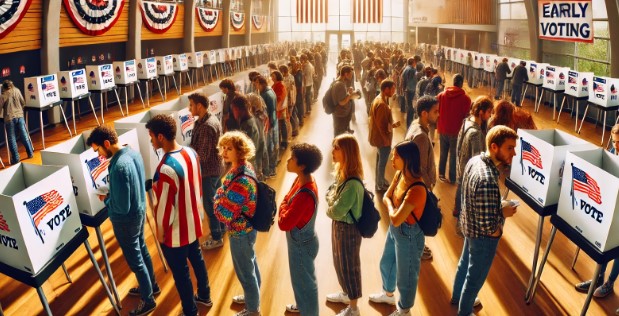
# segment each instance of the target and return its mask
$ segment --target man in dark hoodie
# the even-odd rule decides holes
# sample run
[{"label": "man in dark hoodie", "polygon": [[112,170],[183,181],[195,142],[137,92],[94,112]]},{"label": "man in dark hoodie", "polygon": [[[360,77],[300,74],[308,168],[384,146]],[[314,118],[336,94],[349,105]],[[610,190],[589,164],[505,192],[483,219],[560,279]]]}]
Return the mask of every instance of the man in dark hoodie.
[{"label": "man in dark hoodie", "polygon": [[514,105],[519,106],[521,105],[522,89],[524,82],[528,80],[528,72],[526,68],[526,61],[521,61],[519,65],[515,67],[514,72],[512,79],[512,87],[511,100]]},{"label": "man in dark hoodie", "polygon": [[501,98],[503,91],[504,83],[507,77],[507,74],[511,74],[511,70],[508,64],[508,60],[507,58],[503,58],[501,63],[499,63],[496,67],[495,72],[496,86],[496,90],[495,99],[497,100],[501,99]]},{"label": "man in dark hoodie", "polygon": [[[439,118],[437,124],[440,137],[439,179],[444,182],[456,183],[456,147],[458,134],[463,121],[468,116],[471,105],[471,100],[462,88],[464,81],[464,77],[457,73],[453,78],[453,82],[454,86],[448,88],[437,96],[439,103]],[[445,178],[446,164],[449,155],[449,178]]]}]

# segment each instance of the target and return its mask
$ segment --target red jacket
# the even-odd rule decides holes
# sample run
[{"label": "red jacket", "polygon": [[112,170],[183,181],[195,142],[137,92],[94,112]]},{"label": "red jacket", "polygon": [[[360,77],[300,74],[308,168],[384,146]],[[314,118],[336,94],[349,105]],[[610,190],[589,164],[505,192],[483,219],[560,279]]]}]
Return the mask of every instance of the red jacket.
[{"label": "red jacket", "polygon": [[451,86],[437,96],[439,103],[439,117],[437,125],[439,134],[454,136],[458,135],[462,122],[469,114],[471,106],[471,99],[466,94],[464,90],[455,86]]}]

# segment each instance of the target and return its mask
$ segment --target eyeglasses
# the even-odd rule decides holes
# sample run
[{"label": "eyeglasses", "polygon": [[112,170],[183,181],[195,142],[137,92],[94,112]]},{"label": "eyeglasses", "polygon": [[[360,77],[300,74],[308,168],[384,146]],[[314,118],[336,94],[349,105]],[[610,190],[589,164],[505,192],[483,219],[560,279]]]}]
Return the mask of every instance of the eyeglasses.
[{"label": "eyeglasses", "polygon": [[95,150],[93,147],[93,151],[94,151],[98,153],[101,146],[97,147]]}]

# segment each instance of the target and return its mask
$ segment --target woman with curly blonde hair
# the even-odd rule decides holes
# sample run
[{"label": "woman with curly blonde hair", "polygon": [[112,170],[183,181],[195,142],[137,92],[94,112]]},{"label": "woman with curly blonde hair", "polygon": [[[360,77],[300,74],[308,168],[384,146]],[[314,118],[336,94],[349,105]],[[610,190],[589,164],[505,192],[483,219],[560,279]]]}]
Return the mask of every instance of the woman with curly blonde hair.
[{"label": "woman with curly blonde hair", "polygon": [[339,313],[340,316],[356,316],[360,314],[357,305],[358,299],[362,296],[361,287],[361,279],[360,256],[361,236],[355,224],[361,216],[364,192],[362,162],[358,143],[355,137],[349,134],[341,134],[333,140],[332,158],[335,165],[335,182],[329,187],[326,198],[328,205],[327,215],[332,219],[332,247],[334,264],[339,283],[342,288],[341,292],[327,295],[327,301],[342,303],[350,305]]},{"label": "woman with curly blonde hair", "polygon": [[255,154],[254,144],[246,134],[240,131],[232,131],[224,134],[219,140],[218,145],[223,161],[231,165],[215,195],[214,200],[215,215],[221,222],[225,224],[229,232],[230,248],[234,269],[244,291],[243,295],[233,296],[233,302],[246,305],[245,309],[236,315],[243,316],[251,316],[260,315],[260,289],[261,279],[255,255],[255,245],[257,233],[252,226],[248,219],[254,216],[256,210],[257,194],[257,181],[253,167],[249,161]]}]

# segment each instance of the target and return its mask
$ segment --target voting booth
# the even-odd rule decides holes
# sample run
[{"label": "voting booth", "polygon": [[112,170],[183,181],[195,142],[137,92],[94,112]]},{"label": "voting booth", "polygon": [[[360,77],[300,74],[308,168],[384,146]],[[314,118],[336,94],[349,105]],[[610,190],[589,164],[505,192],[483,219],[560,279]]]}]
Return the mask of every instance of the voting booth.
[{"label": "voting booth", "polygon": [[490,54],[486,54],[484,57],[484,70],[487,72],[494,72],[496,67],[495,61],[498,56]]},{"label": "voting booth", "polygon": [[225,61],[225,49],[219,49],[217,50],[216,51],[216,62],[219,63],[224,63]]},{"label": "voting booth", "polygon": [[0,178],[0,212],[2,221],[0,226],[1,248],[0,262],[20,270],[34,274],[38,273],[82,228],[74,195],[68,166],[44,166],[29,164],[19,163],[2,171]]},{"label": "voting booth", "polygon": [[174,74],[174,70],[173,59],[172,55],[167,55],[163,56],[159,56],[155,57],[156,61],[157,70],[157,74],[163,76],[172,75]]},{"label": "voting booth", "polygon": [[184,54],[171,55],[173,56],[173,70],[179,72],[189,71],[188,70],[188,59],[187,54],[182,53]]},{"label": "voting booth", "polygon": [[520,63],[520,59],[509,57],[508,58],[508,65],[511,72],[507,74],[507,78],[512,78],[513,76],[515,67],[517,67]]},{"label": "voting booth", "polygon": [[203,59],[203,53],[201,52],[195,52],[191,53],[187,53],[187,59],[188,67],[193,68],[199,68],[203,67],[204,64]]},{"label": "voting booth", "polygon": [[86,66],[86,71],[88,74],[88,89],[95,91],[106,90],[115,87],[115,83],[114,76],[112,68],[112,64],[105,64],[103,65],[90,65]]},{"label": "voting booth", "polygon": [[519,129],[516,150],[516,155],[512,160],[510,178],[522,191],[526,192],[542,206],[554,205],[558,203],[561,181],[556,181],[563,175],[565,155],[568,150],[577,151],[597,148],[596,146],[582,139],[555,129],[543,130],[529,130]]},{"label": "voting booth", "polygon": [[58,88],[58,83],[56,74],[51,74],[49,75],[24,78],[24,91],[26,106],[33,107],[40,107],[42,108],[60,101],[60,96]]},{"label": "voting booth", "polygon": [[565,94],[578,98],[585,97],[589,97],[589,88],[592,83],[593,77],[593,72],[579,72],[571,70],[568,73],[568,79],[566,83]]},{"label": "voting booth", "polygon": [[529,61],[528,64],[528,68],[529,72],[528,77],[528,82],[535,85],[542,85],[544,80],[545,71],[545,67],[549,64],[542,63],[538,63],[534,61]]},{"label": "voting booth", "polygon": [[594,76],[592,82],[592,88],[589,93],[589,102],[596,104],[601,106],[608,107],[619,105],[618,95],[619,83],[619,79],[610,78],[606,77]]},{"label": "voting booth", "polygon": [[483,69],[485,64],[485,59],[484,54],[478,53],[474,53],[473,56],[473,68],[478,69]]},{"label": "voting booth", "polygon": [[137,73],[138,79],[145,80],[156,78],[158,77],[157,72],[157,65],[156,67],[157,62],[155,57],[149,57],[151,58],[139,59],[137,63]]},{"label": "voting booth", "polygon": [[217,63],[216,55],[217,57],[217,55],[215,50],[211,50],[209,51],[205,51],[204,54],[204,63],[209,65],[213,65]]},{"label": "voting booth", "polygon": [[619,193],[619,158],[600,148],[586,151],[568,152],[566,156],[564,174],[562,183],[557,215],[572,227],[588,241],[602,252],[612,249],[619,246],[619,234],[616,233],[619,228],[619,206],[617,202]]},{"label": "voting booth", "polygon": [[495,55],[492,55],[491,60],[491,65],[492,69],[491,72],[496,72],[496,67],[497,67],[499,63],[501,63],[504,57],[499,56]]},{"label": "voting booth", "polygon": [[566,89],[566,85],[569,68],[547,65],[545,68],[545,73],[543,83],[543,87],[555,91],[562,91]]},{"label": "voting booth", "polygon": [[189,103],[188,94],[183,94],[180,96],[172,100],[164,102],[160,104],[153,107],[152,108],[152,109],[160,111],[180,111],[178,110],[188,109]]},{"label": "voting booth", "polygon": [[221,121],[223,113],[223,97],[224,97],[223,93],[219,92],[213,94],[208,96],[209,106],[208,105],[208,110],[210,114],[214,115]]},{"label": "voting booth", "polygon": [[88,88],[87,84],[86,73],[84,69],[77,69],[79,70],[63,71],[58,72],[58,76],[60,85],[59,92],[60,98],[73,99],[78,98],[88,93]]},{"label": "voting booth", "polygon": [[[109,191],[109,178],[108,173],[109,159],[99,155],[89,146],[86,143],[91,131],[87,131],[82,134],[41,151],[42,164],[47,165],[67,165],[69,168],[73,189],[79,212],[91,216],[97,215],[105,206],[103,202],[99,200],[98,195],[106,195]],[[130,130],[118,130],[119,145],[127,145],[137,151],[139,151],[139,147],[137,137],[137,131],[134,129]]]},{"label": "voting booth", "polygon": [[123,61],[113,62],[113,66],[115,75],[115,80],[117,84],[126,85],[130,84],[137,81],[138,77],[137,78],[136,60],[129,60],[127,61]]}]

